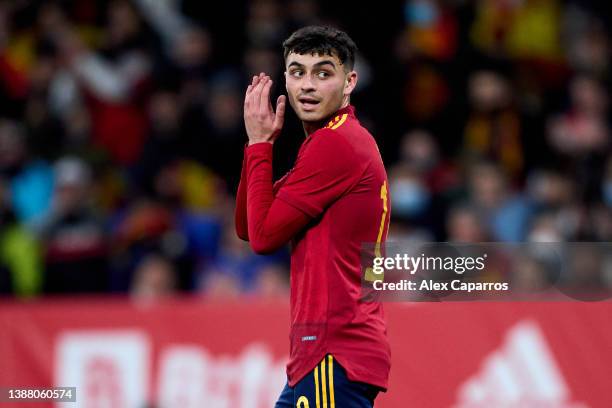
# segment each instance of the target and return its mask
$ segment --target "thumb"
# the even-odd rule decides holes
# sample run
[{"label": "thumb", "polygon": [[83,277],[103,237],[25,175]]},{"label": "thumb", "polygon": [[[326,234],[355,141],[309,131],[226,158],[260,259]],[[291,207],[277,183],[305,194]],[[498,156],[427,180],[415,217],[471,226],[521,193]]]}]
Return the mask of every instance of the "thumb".
[{"label": "thumb", "polygon": [[276,110],[274,122],[274,129],[280,130],[283,127],[285,110],[286,102],[286,96],[284,95],[280,95],[277,99]]}]

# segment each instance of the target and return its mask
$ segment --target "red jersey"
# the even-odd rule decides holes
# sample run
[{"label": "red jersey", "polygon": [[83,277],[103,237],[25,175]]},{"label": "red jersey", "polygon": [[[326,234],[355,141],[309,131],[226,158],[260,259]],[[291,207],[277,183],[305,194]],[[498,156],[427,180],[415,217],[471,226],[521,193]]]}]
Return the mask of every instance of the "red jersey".
[{"label": "red jersey", "polygon": [[[350,380],[364,382],[386,389],[390,365],[390,353],[382,304],[378,302],[361,302],[361,251],[363,243],[384,242],[389,224],[390,205],[388,201],[386,172],[374,138],[356,119],[353,106],[347,106],[336,113],[327,125],[309,135],[302,144],[295,165],[284,177],[274,184],[272,200],[280,200],[308,216],[310,221],[292,238],[291,261],[291,314],[290,359],[287,367],[288,383],[293,386],[315,367],[327,353],[332,354],[345,369]],[[250,169],[272,152],[268,143],[259,143],[246,148],[249,191],[251,195],[251,183],[263,183],[251,179],[256,173]],[[249,200],[249,218],[253,211]],[[249,236],[252,231],[249,219]]]}]

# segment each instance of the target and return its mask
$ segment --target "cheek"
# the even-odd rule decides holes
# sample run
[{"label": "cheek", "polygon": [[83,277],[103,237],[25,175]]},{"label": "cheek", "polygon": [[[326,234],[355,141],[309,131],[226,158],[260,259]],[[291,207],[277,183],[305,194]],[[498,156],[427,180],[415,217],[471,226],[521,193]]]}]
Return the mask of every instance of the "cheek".
[{"label": "cheek", "polygon": [[336,82],[326,81],[320,88],[321,92],[325,94],[328,100],[333,103],[338,99],[342,99],[343,95],[344,88],[343,86],[343,82]]},{"label": "cheek", "polygon": [[290,97],[296,96],[299,92],[299,85],[293,81],[287,81],[285,85],[287,92]]},{"label": "cheek", "polygon": [[285,85],[285,87],[289,101],[292,105],[297,95],[295,88],[288,81]]}]

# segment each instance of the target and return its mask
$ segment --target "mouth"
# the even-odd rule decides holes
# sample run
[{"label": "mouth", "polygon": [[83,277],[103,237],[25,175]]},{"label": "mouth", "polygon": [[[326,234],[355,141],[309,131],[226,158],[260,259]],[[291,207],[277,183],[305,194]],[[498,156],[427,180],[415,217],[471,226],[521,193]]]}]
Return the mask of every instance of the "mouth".
[{"label": "mouth", "polygon": [[320,101],[314,98],[310,97],[303,96],[298,98],[298,101],[304,111],[310,111],[315,110]]}]

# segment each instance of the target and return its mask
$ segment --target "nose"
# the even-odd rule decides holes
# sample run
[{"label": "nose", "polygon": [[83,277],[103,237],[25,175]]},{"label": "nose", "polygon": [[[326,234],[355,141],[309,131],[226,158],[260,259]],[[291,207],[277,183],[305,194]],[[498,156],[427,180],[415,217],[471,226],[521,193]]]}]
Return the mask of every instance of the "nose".
[{"label": "nose", "polygon": [[315,90],[315,86],[314,83],[309,75],[304,75],[301,80],[300,87],[301,91],[304,93]]}]

